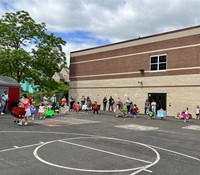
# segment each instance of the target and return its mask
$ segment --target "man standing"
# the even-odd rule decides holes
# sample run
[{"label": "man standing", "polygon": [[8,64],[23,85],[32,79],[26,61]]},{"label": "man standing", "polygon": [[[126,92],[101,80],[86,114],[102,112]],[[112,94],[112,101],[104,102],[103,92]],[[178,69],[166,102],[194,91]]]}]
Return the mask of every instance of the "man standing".
[{"label": "man standing", "polygon": [[6,102],[5,100],[5,96],[4,92],[1,96],[1,114],[4,114],[4,110]]},{"label": "man standing", "polygon": [[115,100],[111,97],[113,96],[110,96],[109,101],[109,106],[108,111],[112,110],[110,111],[113,112],[113,106],[115,102]]},{"label": "man standing", "polygon": [[54,94],[51,98],[52,106],[53,110],[55,110],[56,102],[56,95]]},{"label": "man standing", "polygon": [[1,95],[4,96],[5,105],[2,112],[5,113],[6,113],[6,110],[8,102],[8,95],[7,91],[3,91],[5,92]]}]

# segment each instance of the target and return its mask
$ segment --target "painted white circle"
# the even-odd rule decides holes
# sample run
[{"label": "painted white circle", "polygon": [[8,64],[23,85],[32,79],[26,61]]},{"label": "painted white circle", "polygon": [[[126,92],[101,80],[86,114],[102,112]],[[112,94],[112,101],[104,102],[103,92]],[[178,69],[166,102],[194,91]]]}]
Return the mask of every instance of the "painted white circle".
[{"label": "painted white circle", "polygon": [[[133,144],[136,144],[147,148],[151,150],[155,153],[155,161],[148,164],[144,166],[133,168],[123,169],[107,170],[89,169],[85,169],[69,167],[60,165],[50,162],[46,160],[45,160],[38,155],[38,150],[46,145],[60,141],[65,140],[67,139],[56,140],[48,142],[46,142],[36,148],[33,153],[36,158],[40,161],[48,165],[53,166],[59,168],[65,169],[78,171],[91,172],[108,173],[126,172],[131,171],[140,170],[144,170],[154,165],[160,160],[160,156],[158,152],[153,148],[145,144],[144,144],[137,142],[121,139],[114,138],[108,137],[104,137],[92,135],[91,134],[92,138],[98,137],[99,138],[106,139],[118,141],[125,142]],[[88,137],[85,137],[85,138],[90,138],[88,135],[84,135]],[[75,139],[81,139],[79,138],[72,138]],[[85,136],[83,135],[85,134],[81,134],[81,136]],[[80,137],[83,139],[84,137]],[[70,134],[69,132],[68,134]]]}]

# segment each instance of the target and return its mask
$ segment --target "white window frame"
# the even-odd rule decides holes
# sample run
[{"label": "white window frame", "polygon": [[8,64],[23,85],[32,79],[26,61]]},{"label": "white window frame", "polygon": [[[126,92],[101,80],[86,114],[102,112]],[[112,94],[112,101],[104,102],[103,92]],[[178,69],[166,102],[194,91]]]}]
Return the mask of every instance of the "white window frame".
[{"label": "white window frame", "polygon": [[[159,54],[157,55],[151,55],[150,58],[150,71],[153,72],[157,72],[166,71],[167,69],[167,54]],[[159,63],[160,65],[159,61],[159,57],[162,56],[166,56],[166,62],[162,62],[162,63],[166,63],[166,69],[162,70],[159,69]],[[153,57],[157,57],[158,59],[157,63],[151,63],[151,58]],[[154,65],[152,64],[157,64],[157,70],[151,70],[151,65]]]}]

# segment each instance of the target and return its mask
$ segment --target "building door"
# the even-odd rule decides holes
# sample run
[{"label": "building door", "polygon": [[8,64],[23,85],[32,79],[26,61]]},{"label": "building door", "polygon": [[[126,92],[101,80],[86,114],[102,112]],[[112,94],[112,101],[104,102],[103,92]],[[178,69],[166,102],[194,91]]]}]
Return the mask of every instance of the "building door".
[{"label": "building door", "polygon": [[9,96],[8,105],[8,109],[11,110],[12,104],[12,102],[19,102],[20,96],[20,88],[10,87],[8,90],[8,98]]},{"label": "building door", "polygon": [[154,100],[156,103],[156,110],[158,110],[162,108],[163,110],[167,110],[166,99],[167,101],[167,94],[165,93],[148,93],[148,99],[150,103]]}]

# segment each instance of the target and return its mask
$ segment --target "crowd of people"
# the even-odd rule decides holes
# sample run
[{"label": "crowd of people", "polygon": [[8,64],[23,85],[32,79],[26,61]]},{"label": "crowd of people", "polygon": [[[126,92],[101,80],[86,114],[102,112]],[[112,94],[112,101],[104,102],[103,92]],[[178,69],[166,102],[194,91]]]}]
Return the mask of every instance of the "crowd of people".
[{"label": "crowd of people", "polygon": [[[97,114],[100,109],[101,104],[97,104],[97,101],[92,102],[89,96],[88,97],[82,96],[80,99],[80,103],[70,96],[69,103],[64,95],[60,101],[57,100],[56,93],[50,97],[48,95],[44,95],[41,104],[36,108],[35,102],[33,97],[30,95],[29,99],[25,93],[20,99],[18,106],[25,109],[25,114],[23,118],[25,119],[24,125],[28,125],[28,120],[34,120],[37,113],[40,119],[44,119],[45,117],[52,116],[55,114],[59,115],[60,114],[67,114],[71,110],[79,111],[82,110],[88,111],[92,111]],[[106,95],[103,98],[102,103],[103,107],[102,108],[103,112],[109,111],[110,112],[115,112],[117,117],[121,112],[123,113],[132,114],[136,118],[140,111],[137,105],[133,103],[131,99],[128,96],[124,102],[118,97],[116,100],[111,96],[108,99]],[[144,113],[151,116],[158,111],[156,101],[149,102],[147,98],[144,105]],[[6,90],[1,96],[1,105],[0,107],[2,116],[4,114],[7,106],[8,100],[8,94]],[[192,116],[189,112],[188,107],[186,109],[176,115],[175,118],[184,119],[185,122],[191,120]],[[197,104],[196,111],[196,119],[200,120],[200,108]],[[18,122],[19,125],[23,125],[22,118]]]},{"label": "crowd of people", "polygon": [[[16,117],[14,122],[17,123],[19,124],[17,125],[28,125],[28,120],[35,120],[35,115],[38,114],[39,118],[42,119],[46,118],[47,117],[51,117],[55,114],[67,114],[67,113],[69,110],[69,108],[67,104],[67,100],[65,96],[64,95],[60,102],[57,99],[55,94],[51,97],[50,97],[46,95],[43,97],[42,101],[38,107],[36,107],[34,99],[32,96],[28,97],[27,96],[26,94],[23,94],[20,98],[18,106],[19,110],[25,110],[24,115],[22,116],[17,116],[17,117],[14,115]],[[24,119],[24,123],[23,121]]]},{"label": "crowd of people", "polygon": [[[193,115],[189,112],[189,108],[187,106],[186,109],[181,112],[178,112],[176,116],[174,117],[178,119],[183,119],[184,122],[191,122],[192,116]],[[197,105],[195,110],[196,118],[194,119],[199,120],[200,120],[200,109],[199,105]]]}]

